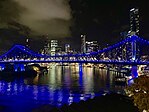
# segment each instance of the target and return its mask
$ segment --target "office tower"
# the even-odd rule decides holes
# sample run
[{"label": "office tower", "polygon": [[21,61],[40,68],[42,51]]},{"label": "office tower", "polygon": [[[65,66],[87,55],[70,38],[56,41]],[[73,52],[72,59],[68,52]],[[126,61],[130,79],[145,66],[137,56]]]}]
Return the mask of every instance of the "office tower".
[{"label": "office tower", "polygon": [[58,46],[58,41],[56,40],[51,40],[51,55],[55,55],[56,53],[56,49]]},{"label": "office tower", "polygon": [[88,53],[93,52],[97,52],[99,47],[98,42],[96,41],[86,41],[86,52]]},{"label": "office tower", "polygon": [[86,53],[86,36],[85,35],[81,35],[81,53]]},{"label": "office tower", "polygon": [[29,44],[29,38],[27,38],[26,41],[26,47],[30,47]]},{"label": "office tower", "polygon": [[68,53],[70,52],[70,44],[65,44],[65,52]]},{"label": "office tower", "polygon": [[132,8],[130,11],[130,28],[129,35],[139,35],[139,9],[137,8]]}]

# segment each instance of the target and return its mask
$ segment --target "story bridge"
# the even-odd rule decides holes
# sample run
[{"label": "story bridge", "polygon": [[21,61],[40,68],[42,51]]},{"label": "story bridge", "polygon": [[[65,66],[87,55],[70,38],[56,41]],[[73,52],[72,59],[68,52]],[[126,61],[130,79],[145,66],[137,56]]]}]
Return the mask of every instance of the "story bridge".
[{"label": "story bridge", "polygon": [[[37,53],[22,45],[15,45],[9,50],[5,53],[0,56],[0,65],[3,69],[5,65],[6,64],[13,63],[14,65],[19,66],[24,66],[21,64],[36,63],[53,63],[51,62],[59,63],[87,63],[104,64],[108,64],[127,65],[135,66],[140,65],[149,65],[149,53],[147,50],[149,50],[149,41],[146,40],[135,35],[128,37],[121,41],[115,44],[101,50],[99,50],[96,52],[87,53],[81,54],[72,54],[54,55],[54,56],[42,54]],[[146,56],[144,53],[146,51]]]}]

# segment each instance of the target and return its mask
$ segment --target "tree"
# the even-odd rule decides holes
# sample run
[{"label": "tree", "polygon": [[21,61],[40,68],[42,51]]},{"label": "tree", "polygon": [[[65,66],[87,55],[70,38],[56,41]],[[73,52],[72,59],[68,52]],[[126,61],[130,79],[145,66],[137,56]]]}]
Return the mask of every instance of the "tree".
[{"label": "tree", "polygon": [[141,112],[144,110],[146,110],[146,112],[149,112],[149,76],[144,75],[142,76],[141,76],[135,79],[133,84],[127,87],[126,90],[127,95],[133,98],[134,102],[134,104],[138,107]]}]

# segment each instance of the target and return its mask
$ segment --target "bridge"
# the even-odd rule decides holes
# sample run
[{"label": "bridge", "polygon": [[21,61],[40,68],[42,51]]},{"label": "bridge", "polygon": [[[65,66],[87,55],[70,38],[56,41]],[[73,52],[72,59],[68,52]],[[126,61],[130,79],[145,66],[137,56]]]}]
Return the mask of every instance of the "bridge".
[{"label": "bridge", "polygon": [[147,51],[147,45],[149,48],[149,41],[143,39],[135,35],[133,35],[113,45],[103,49],[104,50],[99,50],[96,52],[87,53],[81,54],[71,54],[57,55],[53,55],[55,56],[41,54],[37,53],[22,45],[15,45],[9,50],[5,53],[0,56],[0,64],[9,63],[48,63],[53,62],[60,63],[58,62],[77,63],[95,63],[114,64],[135,65],[149,65],[149,60],[147,59],[142,59],[141,56],[141,52],[140,48],[142,48],[141,44],[142,45],[145,46]]},{"label": "bridge", "polygon": [[58,63],[85,63],[108,64],[133,65],[131,66],[142,65],[149,65],[149,58],[142,58],[143,48],[144,46],[147,51],[149,47],[149,41],[146,40],[135,35],[132,36],[128,37],[125,39],[115,44],[101,50],[99,50],[96,52],[87,53],[81,54],[72,54],[54,55],[54,56],[42,54],[37,53],[22,45],[15,45],[9,50],[5,53],[0,56],[0,65],[2,68],[8,63],[12,63],[16,65],[18,64],[37,63],[49,63],[53,62]]}]

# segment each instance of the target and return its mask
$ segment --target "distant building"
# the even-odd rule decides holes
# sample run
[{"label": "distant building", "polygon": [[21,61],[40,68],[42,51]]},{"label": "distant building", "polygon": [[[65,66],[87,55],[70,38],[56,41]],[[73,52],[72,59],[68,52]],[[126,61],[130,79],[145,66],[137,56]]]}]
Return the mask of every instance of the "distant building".
[{"label": "distant building", "polygon": [[41,54],[45,54],[49,55],[50,53],[50,44],[48,39],[48,35],[46,38],[46,41],[44,43],[44,47],[41,52],[43,53]]},{"label": "distant building", "polygon": [[[130,10],[130,14],[129,12],[130,18],[130,29],[128,33],[124,32],[119,33],[121,34],[121,36],[122,40],[129,36],[135,35],[139,35],[139,9],[137,8],[133,8],[131,9]],[[122,51],[122,57],[121,55],[122,59],[127,60],[132,60],[132,51],[131,53],[132,49],[132,44],[128,42],[123,46],[122,45],[123,50]],[[135,48],[137,52],[136,53],[136,57],[139,58],[139,56],[140,50],[138,49],[140,49],[138,45],[136,48]]]},{"label": "distant building", "polygon": [[68,53],[70,52],[70,44],[65,44],[65,52]]},{"label": "distant building", "polygon": [[139,35],[139,9],[137,8],[132,8],[130,11],[130,31],[128,32],[130,36],[131,35]]},{"label": "distant building", "polygon": [[47,43],[46,44],[44,47],[44,53],[42,54],[46,54],[49,55],[50,53],[50,45],[51,44]]},{"label": "distant building", "polygon": [[98,42],[96,41],[86,41],[86,51],[87,53],[94,52],[98,51],[99,47]]},{"label": "distant building", "polygon": [[81,35],[81,53],[86,53],[86,35]]},{"label": "distant building", "polygon": [[30,47],[29,42],[29,38],[27,38],[26,41],[26,47]]},{"label": "distant building", "polygon": [[57,46],[56,48],[55,46],[55,54],[60,55],[62,54],[62,47],[61,46]]},{"label": "distant building", "polygon": [[[139,35],[139,9],[137,8],[132,8],[130,11],[130,29],[129,33],[130,37],[132,35]],[[139,56],[140,53],[140,49],[138,45],[137,47],[135,44],[136,54],[136,59],[137,59],[141,58]],[[133,56],[131,56],[131,59],[133,59]],[[131,49],[132,51],[132,46]]]},{"label": "distant building", "polygon": [[55,55],[56,53],[56,49],[58,46],[58,40],[51,40],[51,55]]}]

